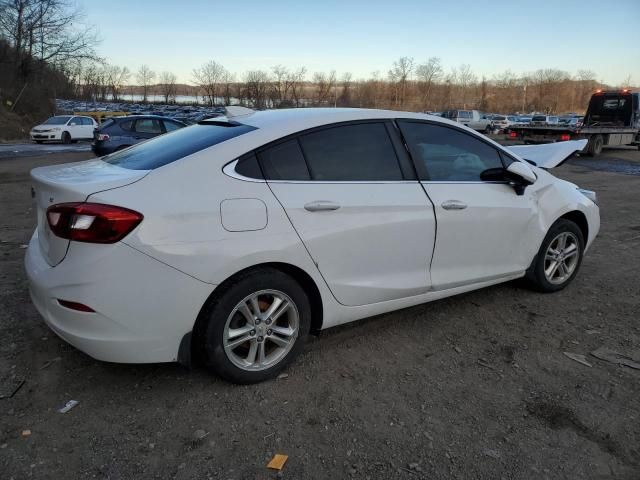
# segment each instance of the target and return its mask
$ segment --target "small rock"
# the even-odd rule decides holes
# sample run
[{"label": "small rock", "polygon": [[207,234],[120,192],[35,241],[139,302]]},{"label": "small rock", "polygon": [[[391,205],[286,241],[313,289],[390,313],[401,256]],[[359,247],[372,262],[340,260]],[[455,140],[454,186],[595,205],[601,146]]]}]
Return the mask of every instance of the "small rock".
[{"label": "small rock", "polygon": [[155,443],[149,443],[149,449],[153,450],[155,447]]},{"label": "small rock", "polygon": [[461,349],[457,346],[455,346],[454,349],[456,352],[460,354],[461,353]]},{"label": "small rock", "polygon": [[22,431],[21,434],[23,437],[27,437],[31,435],[31,433],[32,433],[30,429],[26,429]]},{"label": "small rock", "polygon": [[495,459],[499,459],[501,458],[501,454],[498,451],[489,449],[485,449],[483,452],[483,454],[490,457]]},{"label": "small rock", "polygon": [[289,375],[286,373],[282,373],[277,376],[277,379],[283,379],[288,378]]},{"label": "small rock", "polygon": [[4,444],[0,445],[0,449],[4,449],[7,448],[8,444],[6,443],[2,443]]}]

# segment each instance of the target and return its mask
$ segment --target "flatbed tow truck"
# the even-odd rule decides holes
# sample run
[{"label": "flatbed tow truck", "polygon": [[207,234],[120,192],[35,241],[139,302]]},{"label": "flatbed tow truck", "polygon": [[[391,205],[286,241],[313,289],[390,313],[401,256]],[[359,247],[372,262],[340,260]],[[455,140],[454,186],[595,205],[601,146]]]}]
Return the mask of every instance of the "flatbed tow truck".
[{"label": "flatbed tow truck", "polygon": [[510,127],[509,138],[520,139],[526,144],[535,144],[584,139],[589,140],[582,153],[591,156],[596,156],[600,154],[604,146],[613,146],[630,145],[637,146],[640,151],[640,92],[634,92],[628,89],[623,90],[598,90],[591,97],[582,125],[576,126],[567,126],[555,125],[539,126],[515,125]]}]

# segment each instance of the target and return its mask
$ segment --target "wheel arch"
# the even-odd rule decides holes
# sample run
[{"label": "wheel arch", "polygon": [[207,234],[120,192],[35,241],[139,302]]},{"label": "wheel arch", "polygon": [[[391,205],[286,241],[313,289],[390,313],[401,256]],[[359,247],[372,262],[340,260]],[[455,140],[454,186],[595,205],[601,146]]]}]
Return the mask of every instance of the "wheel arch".
[{"label": "wheel arch", "polygon": [[193,349],[197,344],[193,339],[200,334],[208,313],[206,308],[214,299],[222,295],[237,278],[248,274],[253,271],[268,268],[272,268],[287,274],[297,281],[308,295],[311,309],[311,334],[317,335],[322,328],[324,308],[320,291],[312,277],[301,268],[292,264],[283,262],[266,262],[251,266],[235,272],[218,285],[213,290],[202,306],[195,321],[193,329],[184,336],[179,347],[178,362],[184,365],[191,365],[191,358],[198,358],[199,353]]},{"label": "wheel arch", "polygon": [[583,235],[583,239],[586,245],[589,238],[589,227],[587,218],[585,214],[579,210],[572,210],[562,215],[559,219],[566,219],[578,225]]}]

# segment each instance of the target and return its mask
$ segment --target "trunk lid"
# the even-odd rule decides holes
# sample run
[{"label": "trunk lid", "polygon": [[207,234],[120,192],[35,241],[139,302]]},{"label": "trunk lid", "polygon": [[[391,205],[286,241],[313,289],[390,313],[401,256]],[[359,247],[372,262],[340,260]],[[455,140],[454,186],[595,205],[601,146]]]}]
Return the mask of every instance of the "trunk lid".
[{"label": "trunk lid", "polygon": [[131,170],[115,166],[99,160],[90,160],[81,162],[36,168],[31,171],[32,185],[32,194],[35,199],[37,207],[37,227],[39,243],[43,256],[51,266],[57,265],[64,259],[69,244],[69,240],[58,237],[51,232],[46,216],[47,208],[55,204],[71,202],[85,202],[88,196],[94,193],[121,187],[136,182],[148,174],[149,170]]}]

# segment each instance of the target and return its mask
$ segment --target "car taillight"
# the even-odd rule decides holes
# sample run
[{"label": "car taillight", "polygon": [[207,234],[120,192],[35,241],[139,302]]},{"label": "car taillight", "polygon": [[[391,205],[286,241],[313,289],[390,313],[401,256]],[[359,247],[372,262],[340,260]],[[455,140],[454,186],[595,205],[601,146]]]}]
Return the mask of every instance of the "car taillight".
[{"label": "car taillight", "polygon": [[512,131],[512,132],[509,133],[509,137],[512,138],[516,138],[517,136],[517,132]]},{"label": "car taillight", "polygon": [[143,215],[137,212],[117,206],[95,203],[62,203],[49,207],[46,214],[48,223],[52,232],[58,237],[75,241],[93,243],[101,243],[106,244],[118,242],[133,230],[143,219]]},{"label": "car taillight", "polygon": [[560,136],[560,140],[563,141],[569,141],[570,139],[570,135],[568,134],[561,134]]},{"label": "car taillight", "polygon": [[110,138],[108,134],[97,134],[97,140],[100,141],[106,141]]}]

